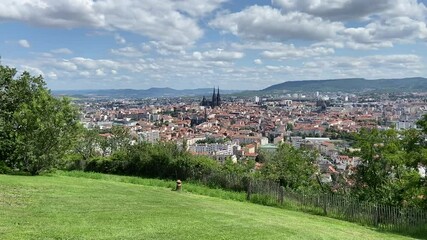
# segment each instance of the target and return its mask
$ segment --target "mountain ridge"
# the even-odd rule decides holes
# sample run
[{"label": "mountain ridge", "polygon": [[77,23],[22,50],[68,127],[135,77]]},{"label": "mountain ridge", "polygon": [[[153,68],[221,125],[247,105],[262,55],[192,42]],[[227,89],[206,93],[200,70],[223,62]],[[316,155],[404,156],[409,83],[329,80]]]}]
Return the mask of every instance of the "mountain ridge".
[{"label": "mountain ridge", "polygon": [[288,81],[273,85],[270,86],[261,90],[261,92],[276,91],[284,91],[295,92],[304,91],[308,92],[319,91],[341,91],[345,92],[376,91],[417,91],[415,92],[423,91],[427,91],[427,78],[419,77],[407,77],[409,78],[377,79],[368,80],[364,78],[354,78],[336,79],[312,80]]}]

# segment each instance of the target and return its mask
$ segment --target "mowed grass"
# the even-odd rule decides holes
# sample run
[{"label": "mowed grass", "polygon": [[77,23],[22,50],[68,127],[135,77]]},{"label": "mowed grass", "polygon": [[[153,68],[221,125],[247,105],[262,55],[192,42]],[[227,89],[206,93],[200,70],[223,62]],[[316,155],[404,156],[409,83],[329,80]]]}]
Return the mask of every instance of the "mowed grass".
[{"label": "mowed grass", "polygon": [[166,182],[161,186],[148,186],[162,181],[139,180],[135,178],[134,183],[129,183],[129,177],[103,177],[87,174],[88,178],[84,178],[85,172],[79,177],[58,174],[37,177],[0,175],[0,239],[410,239],[403,236],[379,232],[356,224],[304,213],[259,205],[245,202],[228,200],[185,192],[185,182],[183,192],[176,192],[164,186],[169,186],[173,182]]}]

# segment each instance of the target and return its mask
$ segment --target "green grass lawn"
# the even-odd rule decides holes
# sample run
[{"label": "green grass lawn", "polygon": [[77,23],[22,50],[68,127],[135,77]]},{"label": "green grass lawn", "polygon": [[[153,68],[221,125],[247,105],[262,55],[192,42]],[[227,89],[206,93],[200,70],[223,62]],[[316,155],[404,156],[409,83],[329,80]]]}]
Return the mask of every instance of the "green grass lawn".
[{"label": "green grass lawn", "polygon": [[200,195],[185,191],[186,187],[185,182],[183,192],[171,191],[172,182],[156,180],[143,180],[135,178],[114,176],[90,175],[79,177],[64,173],[38,177],[0,175],[0,239],[410,239],[403,236],[379,232],[356,224],[304,213],[242,202]]}]

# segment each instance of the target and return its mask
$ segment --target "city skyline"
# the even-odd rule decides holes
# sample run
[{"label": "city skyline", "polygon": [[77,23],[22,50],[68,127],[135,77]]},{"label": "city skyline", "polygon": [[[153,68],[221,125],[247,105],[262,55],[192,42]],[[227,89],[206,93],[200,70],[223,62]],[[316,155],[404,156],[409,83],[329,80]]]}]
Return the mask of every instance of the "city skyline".
[{"label": "city skyline", "polygon": [[77,1],[19,1],[5,0],[0,3],[0,53],[3,64],[44,76],[49,88],[56,90],[77,89],[119,89],[123,88],[142,89],[153,87],[171,87],[177,89],[186,89],[219,86],[223,89],[242,89],[255,90],[286,81],[361,77],[369,79],[427,76],[426,59],[427,33],[426,18],[427,14],[426,1],[406,0],[369,1],[365,0],[331,0],[319,1],[297,0],[253,1],[200,0],[182,1],[135,1],[129,0],[116,2],[83,0]]}]

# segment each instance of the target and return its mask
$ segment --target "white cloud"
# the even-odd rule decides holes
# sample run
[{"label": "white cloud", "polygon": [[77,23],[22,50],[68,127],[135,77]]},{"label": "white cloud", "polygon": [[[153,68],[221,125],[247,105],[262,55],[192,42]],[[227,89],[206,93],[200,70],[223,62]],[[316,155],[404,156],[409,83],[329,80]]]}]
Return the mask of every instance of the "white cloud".
[{"label": "white cloud", "polygon": [[106,59],[95,59],[79,57],[76,57],[69,60],[71,62],[80,68],[86,69],[89,70],[93,70],[101,68],[107,68],[114,69],[118,67],[118,63],[112,60]]},{"label": "white cloud", "polygon": [[66,48],[58,48],[60,49],[55,49],[51,50],[52,53],[59,54],[73,54],[73,53],[70,49]]},{"label": "white cloud", "polygon": [[184,1],[174,1],[175,7],[181,11],[185,12],[190,15],[193,16],[198,17],[203,16],[213,11],[219,7],[220,5],[229,0],[186,0]]},{"label": "white cloud", "polygon": [[256,59],[255,58],[254,63],[259,65],[263,64],[262,60],[260,59]]},{"label": "white cloud", "polygon": [[115,54],[116,55],[128,57],[141,57],[143,56],[142,52],[138,49],[134,47],[132,47],[128,46],[130,47],[125,47],[117,49],[111,49],[111,53]]},{"label": "white cloud", "polygon": [[308,13],[308,14],[334,20],[339,20],[360,19],[379,12],[389,9],[396,0],[382,0],[378,1],[366,0],[313,0],[272,0],[273,4],[276,5],[281,6],[284,11],[296,11]]},{"label": "white cloud", "polygon": [[21,69],[20,70],[29,72],[31,74],[37,76],[41,75],[42,77],[44,74],[44,73],[40,68],[26,65],[21,65]]},{"label": "white cloud", "polygon": [[292,72],[294,69],[292,67],[288,66],[277,66],[267,65],[265,68],[270,71],[277,72],[288,73],[292,73]]},{"label": "white cloud", "polygon": [[18,43],[21,47],[26,48],[30,48],[30,44],[27,40],[23,39],[22,39],[18,41]]},{"label": "white cloud", "polygon": [[[165,42],[174,45],[188,45],[193,43],[203,35],[203,31],[198,25],[197,17],[201,17],[217,9],[225,1],[221,0],[201,0],[183,1],[165,0],[160,3],[156,0],[147,0],[142,2],[135,0],[112,1],[106,0],[93,1],[91,0],[62,1],[52,0],[41,0],[37,1],[25,0],[20,1],[10,0],[4,0],[0,2],[0,20],[18,20],[36,25],[67,28],[88,27],[99,29],[128,31],[146,36],[152,39]],[[124,39],[118,38],[118,43],[123,43]]]},{"label": "white cloud", "polygon": [[216,49],[218,50],[213,50],[202,52],[197,51],[193,52],[193,57],[198,60],[213,61],[224,61],[226,62],[235,60],[240,59],[244,57],[244,53],[240,52],[232,51],[225,51],[221,49]]},{"label": "white cloud", "polygon": [[115,34],[115,39],[116,43],[120,44],[124,44],[126,43],[126,39],[119,35],[120,34]]},{"label": "white cloud", "polygon": [[[322,78],[356,77],[364,77],[369,79],[376,78],[394,78],[412,76],[417,75],[425,66],[421,57],[413,54],[395,54],[393,55],[373,55],[361,57],[338,57],[330,58],[332,57],[320,58],[304,63],[304,68],[307,73],[319,70],[317,79]],[[322,75],[326,73],[328,75]]]},{"label": "white cloud", "polygon": [[67,60],[57,61],[54,60],[54,61],[49,62],[49,65],[54,66],[52,67],[58,68],[62,70],[69,71],[76,71],[78,68],[76,64],[72,62]]},{"label": "white cloud", "polygon": [[95,73],[96,73],[97,76],[105,76],[105,74],[103,70],[101,69],[96,69]]},{"label": "white cloud", "polygon": [[287,59],[306,58],[325,55],[329,55],[334,53],[335,52],[333,48],[317,47],[313,47],[297,48],[293,45],[289,45],[284,45],[279,48],[277,48],[273,50],[263,51],[261,55],[264,57],[274,59]]},{"label": "white cloud", "polygon": [[211,26],[240,37],[248,39],[271,41],[285,41],[293,39],[310,40],[324,40],[335,37],[337,32],[345,28],[341,22],[333,22],[301,12],[292,12],[284,14],[278,9],[273,8],[269,6],[260,6],[254,5],[239,12],[219,15],[209,23]]},{"label": "white cloud", "polygon": [[[317,46],[333,48],[376,49],[393,46],[397,43],[420,40],[427,41],[427,28],[426,24],[427,14],[427,9],[423,3],[419,3],[415,0],[386,0],[382,1],[360,0],[327,0],[323,1],[303,0],[278,0],[273,2],[273,6],[280,6],[281,10],[268,6],[259,6],[255,5],[234,13],[226,13],[218,15],[215,19],[210,22],[210,26],[242,38],[247,41],[264,42],[270,43],[296,41],[300,40],[309,41]],[[264,53],[268,56],[273,54]]]},{"label": "white cloud", "polygon": [[46,76],[47,78],[52,79],[57,79],[58,77],[56,73],[54,72],[48,72]]},{"label": "white cloud", "polygon": [[314,16],[318,16],[323,18],[342,21],[353,20],[368,20],[374,16],[386,19],[391,17],[402,16],[409,16],[415,19],[421,20],[425,18],[427,11],[423,2],[418,3],[418,0],[381,0],[377,1],[367,0],[292,0],[273,0],[273,5],[280,6],[284,12],[297,11],[307,13]]}]

